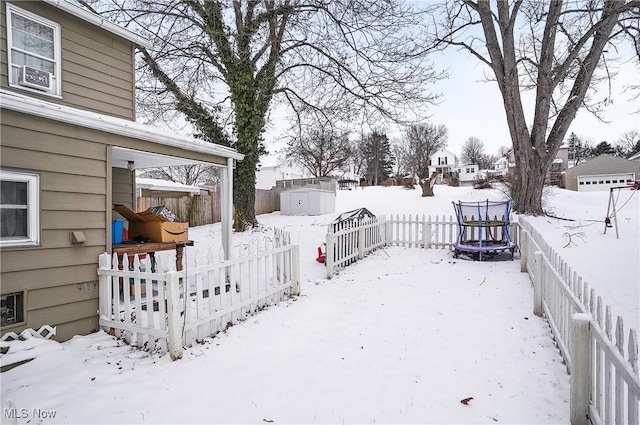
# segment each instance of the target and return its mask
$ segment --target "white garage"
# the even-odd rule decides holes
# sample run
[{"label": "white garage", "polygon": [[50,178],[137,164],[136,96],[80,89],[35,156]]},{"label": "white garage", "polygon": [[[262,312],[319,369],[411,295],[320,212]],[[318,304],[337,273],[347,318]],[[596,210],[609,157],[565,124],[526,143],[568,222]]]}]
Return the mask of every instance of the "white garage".
[{"label": "white garage", "polygon": [[578,191],[605,191],[612,187],[624,186],[628,180],[635,180],[635,173],[620,173],[616,174],[588,175],[577,176]]},{"label": "white garage", "polygon": [[640,174],[640,163],[606,154],[604,154],[568,169],[564,174],[563,179],[566,189],[578,191],[606,191],[613,187],[624,186],[628,180],[635,180]]},{"label": "white garage", "polygon": [[301,188],[281,192],[280,199],[281,215],[320,215],[335,212],[335,192],[331,191],[313,188]]}]

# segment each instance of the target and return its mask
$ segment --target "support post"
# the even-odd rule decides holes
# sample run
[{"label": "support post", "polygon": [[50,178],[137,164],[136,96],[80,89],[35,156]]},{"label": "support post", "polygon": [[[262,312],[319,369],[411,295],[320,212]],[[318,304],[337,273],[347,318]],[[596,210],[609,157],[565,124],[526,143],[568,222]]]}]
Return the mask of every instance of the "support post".
[{"label": "support post", "polygon": [[[111,297],[110,295],[111,285],[110,281],[112,277],[100,274],[99,277],[99,317],[103,316],[110,320],[112,319],[110,305],[111,307]],[[99,255],[99,270],[109,270],[111,267],[111,256],[106,252]],[[109,328],[103,327],[107,332]]]},{"label": "support post", "polygon": [[544,259],[542,251],[536,251],[534,254],[534,278],[532,279],[533,283],[534,290],[533,311],[536,316],[542,317],[543,313],[542,304],[542,288],[544,283],[543,268],[543,263]]},{"label": "support post", "polygon": [[333,276],[334,248],[333,233],[328,233],[326,237],[326,247],[325,262],[327,274],[327,279],[331,279]]},{"label": "support post", "polygon": [[172,360],[181,359],[183,355],[182,338],[180,315],[180,299],[179,276],[179,272],[171,271],[166,274],[167,279],[166,283],[168,326],[168,332],[167,339],[170,356]]},{"label": "support post", "polygon": [[570,353],[572,361],[572,365],[570,379],[570,423],[573,425],[590,425],[589,412],[589,405],[591,382],[590,347],[590,328],[591,316],[587,313],[578,313],[571,317]]},{"label": "support post", "polygon": [[227,166],[221,174],[221,220],[222,240],[225,260],[231,259],[232,237],[233,207],[233,170],[234,160],[231,158],[227,158]]},{"label": "support post", "polygon": [[528,241],[529,235],[527,231],[521,228],[518,244],[520,251],[520,269],[522,273],[528,272],[527,266],[528,246]]},{"label": "support post", "polygon": [[358,229],[358,259],[362,259],[364,258],[364,254],[365,234],[362,225],[360,225]]},{"label": "support post", "polygon": [[299,296],[301,292],[300,285],[300,270],[299,249],[299,245],[295,244],[291,246],[292,254],[291,258],[292,276],[292,291],[294,296]]}]

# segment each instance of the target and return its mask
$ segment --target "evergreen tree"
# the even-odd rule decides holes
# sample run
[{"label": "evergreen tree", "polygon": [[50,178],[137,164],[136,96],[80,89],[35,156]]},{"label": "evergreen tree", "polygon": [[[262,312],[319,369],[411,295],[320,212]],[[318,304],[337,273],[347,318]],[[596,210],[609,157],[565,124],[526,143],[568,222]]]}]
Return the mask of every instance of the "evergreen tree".
[{"label": "evergreen tree", "polygon": [[601,141],[593,150],[593,157],[603,154],[615,155],[616,152],[613,146],[609,143],[605,141]]},{"label": "evergreen tree", "polygon": [[585,150],[585,145],[581,139],[573,132],[570,135],[568,142],[568,159],[574,163],[574,166],[580,164],[578,163],[583,162],[586,157],[590,156]]},{"label": "evergreen tree", "polygon": [[378,131],[374,131],[364,139],[363,154],[366,164],[366,180],[369,185],[378,185],[390,177],[395,159],[392,154],[390,141],[386,135]]}]

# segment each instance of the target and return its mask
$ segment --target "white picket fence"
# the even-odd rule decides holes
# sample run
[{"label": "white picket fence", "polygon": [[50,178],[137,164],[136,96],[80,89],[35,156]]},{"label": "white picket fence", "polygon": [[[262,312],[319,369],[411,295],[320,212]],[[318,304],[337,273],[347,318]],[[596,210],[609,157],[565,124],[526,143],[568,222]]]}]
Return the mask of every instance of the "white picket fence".
[{"label": "white picket fence", "polygon": [[629,329],[626,350],[624,327],[622,317],[616,317],[614,332],[612,311],[608,305],[603,306],[602,298],[546,243],[542,237],[524,217],[520,217],[520,246],[523,271],[528,271],[534,285],[534,313],[545,317],[550,325],[555,340],[571,374],[571,424],[639,424],[640,394],[640,377],[638,373],[638,342],[636,330]]},{"label": "white picket fence", "polygon": [[263,308],[300,293],[299,260],[299,247],[290,243],[290,237],[285,233],[277,230],[273,241],[266,240],[260,246],[254,245],[239,247],[240,254],[229,260],[217,261],[213,248],[209,250],[205,264],[188,266],[184,271],[169,270],[168,264],[162,264],[160,256],[153,273],[149,256],[142,260],[135,254],[132,259],[124,255],[121,264],[132,265],[131,270],[118,270],[118,255],[102,254],[99,259],[100,315],[99,323],[102,328],[133,345],[150,351],[169,352],[173,360],[182,357],[182,348],[224,330]]},{"label": "white picket fence", "polygon": [[[331,278],[338,267],[344,267],[362,258],[370,252],[385,246],[396,246],[426,248],[445,248],[452,247],[456,241],[458,229],[458,223],[452,215],[439,217],[412,215],[393,215],[389,218],[383,216],[330,223],[327,230],[325,261],[327,272],[327,278]],[[517,243],[517,224],[512,223],[509,230],[513,241]]]}]

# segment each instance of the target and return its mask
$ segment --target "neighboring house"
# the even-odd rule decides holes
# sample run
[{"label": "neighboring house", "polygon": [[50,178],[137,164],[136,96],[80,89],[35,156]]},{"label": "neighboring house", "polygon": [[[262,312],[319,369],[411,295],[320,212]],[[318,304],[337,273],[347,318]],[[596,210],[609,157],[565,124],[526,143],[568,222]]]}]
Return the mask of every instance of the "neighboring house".
[{"label": "neighboring house", "polygon": [[455,155],[449,151],[445,149],[441,149],[434,154],[429,161],[429,175],[436,171],[439,175],[438,178],[437,183],[442,183],[443,179],[441,177],[449,175],[457,164],[457,159]]},{"label": "neighboring house", "polygon": [[461,186],[472,186],[480,178],[479,167],[478,165],[464,165],[460,166],[454,167],[453,171],[458,175],[459,182]]},{"label": "neighboring house", "polygon": [[507,173],[510,166],[509,164],[509,160],[506,156],[502,156],[504,157],[501,157],[493,163],[493,169],[491,174],[498,175],[504,175]]},{"label": "neighboring house", "polygon": [[133,209],[135,204],[136,169],[205,163],[221,167],[223,199],[223,244],[228,253],[231,247],[232,187],[234,161],[244,158],[234,150],[136,123],[135,110],[134,52],[136,44],[151,47],[148,41],[93,14],[60,0],[0,2],[0,72],[1,142],[0,147],[1,213],[0,232],[1,332],[18,331],[47,324],[58,326],[56,339],[61,340],[98,330],[98,255],[113,251],[111,229],[114,203],[124,204]]},{"label": "neighboring house", "polygon": [[507,153],[498,159],[494,162],[492,170],[487,170],[487,176],[504,176],[508,173],[509,169],[515,167],[515,154],[513,149],[509,149]]},{"label": "neighboring house", "polygon": [[637,162],[640,162],[640,152],[637,153],[628,158],[629,160]]},{"label": "neighboring house", "polygon": [[635,180],[640,174],[640,163],[606,154],[602,154],[595,158],[568,169],[564,175],[565,189],[581,191],[596,191],[607,190],[611,187],[625,186],[628,180]]},{"label": "neighboring house", "polygon": [[276,181],[285,180],[292,180],[311,177],[310,173],[301,165],[291,158],[280,160],[274,157],[261,158],[256,175],[256,188],[268,190],[276,186]]},{"label": "neighboring house", "polygon": [[557,153],[552,165],[552,171],[556,171],[563,172],[567,170],[569,165],[568,150],[568,145],[561,145]]}]

